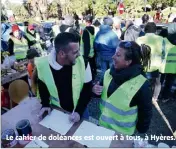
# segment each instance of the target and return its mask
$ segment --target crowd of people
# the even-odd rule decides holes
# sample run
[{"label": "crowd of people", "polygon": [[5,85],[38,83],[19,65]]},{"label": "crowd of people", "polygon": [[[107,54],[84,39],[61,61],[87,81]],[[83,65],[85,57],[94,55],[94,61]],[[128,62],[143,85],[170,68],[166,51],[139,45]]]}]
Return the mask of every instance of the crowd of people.
[{"label": "crowd of people", "polygon": [[[24,59],[29,59],[28,69],[29,77],[31,80],[31,88],[33,95],[38,97],[41,101],[42,107],[38,117],[41,117],[45,111],[50,113],[52,109],[52,105],[58,106],[71,113],[69,119],[73,122],[78,122],[82,117],[89,120],[89,114],[87,106],[93,97],[100,98],[100,103],[99,108],[101,112],[99,119],[99,125],[109,128],[121,133],[130,135],[134,134],[136,129],[141,133],[146,133],[149,128],[152,116],[152,101],[155,102],[159,99],[165,102],[174,97],[175,93],[171,93],[176,76],[176,22],[168,24],[168,28],[165,32],[165,36],[157,35],[157,25],[149,20],[149,17],[146,13],[139,21],[127,20],[123,20],[119,17],[105,17],[101,20],[97,19],[93,19],[92,15],[88,15],[81,21],[75,20],[73,16],[67,15],[62,23],[58,23],[52,27],[53,44],[53,48],[47,56],[42,56],[43,47],[41,46],[40,37],[31,24],[26,27],[25,33],[21,33],[18,25],[13,25],[8,44],[8,50],[13,60],[18,62]],[[14,63],[12,61],[12,68]]]}]

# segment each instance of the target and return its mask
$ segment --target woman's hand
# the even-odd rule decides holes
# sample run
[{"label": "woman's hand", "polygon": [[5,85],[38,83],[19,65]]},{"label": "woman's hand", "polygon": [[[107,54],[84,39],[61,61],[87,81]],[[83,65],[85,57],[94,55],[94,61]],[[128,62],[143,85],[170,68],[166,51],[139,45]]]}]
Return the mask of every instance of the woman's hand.
[{"label": "woman's hand", "polygon": [[97,95],[101,95],[103,90],[103,86],[100,86],[100,83],[98,81],[93,87],[92,92],[96,94]]}]

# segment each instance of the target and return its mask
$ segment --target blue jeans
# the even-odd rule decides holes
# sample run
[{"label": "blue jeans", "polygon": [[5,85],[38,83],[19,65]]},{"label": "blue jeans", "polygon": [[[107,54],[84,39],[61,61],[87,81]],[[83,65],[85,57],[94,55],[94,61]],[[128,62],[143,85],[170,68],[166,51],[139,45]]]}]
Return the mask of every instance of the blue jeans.
[{"label": "blue jeans", "polygon": [[99,64],[97,64],[100,68],[101,70],[101,72],[100,75],[102,79],[104,76],[105,71],[109,69],[111,66],[113,62],[112,57],[101,57],[100,55],[98,56],[97,57],[97,61],[95,61]]}]

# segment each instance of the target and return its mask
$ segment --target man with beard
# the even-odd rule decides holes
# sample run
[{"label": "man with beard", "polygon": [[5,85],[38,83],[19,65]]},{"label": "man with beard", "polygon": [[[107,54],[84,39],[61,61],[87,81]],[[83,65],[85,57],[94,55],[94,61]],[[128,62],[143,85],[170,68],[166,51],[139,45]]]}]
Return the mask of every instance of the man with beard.
[{"label": "man with beard", "polygon": [[57,35],[54,43],[55,49],[51,52],[49,56],[36,58],[35,62],[37,74],[35,71],[34,77],[37,85],[37,95],[41,100],[42,108],[39,114],[41,117],[46,110],[49,114],[51,110],[50,104],[60,107],[67,111],[72,113],[70,116],[70,120],[73,122],[78,122],[83,114],[90,99],[91,95],[91,85],[92,77],[89,63],[85,69],[85,64],[82,56],[80,56],[79,49],[79,37],[75,34],[65,32]]}]

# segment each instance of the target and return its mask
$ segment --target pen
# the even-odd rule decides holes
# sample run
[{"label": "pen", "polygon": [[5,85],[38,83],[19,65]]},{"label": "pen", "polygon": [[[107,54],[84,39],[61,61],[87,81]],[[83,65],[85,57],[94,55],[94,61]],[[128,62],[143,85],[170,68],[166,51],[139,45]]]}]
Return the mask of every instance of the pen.
[{"label": "pen", "polygon": [[71,115],[73,116],[73,115],[75,111],[74,109]]}]

